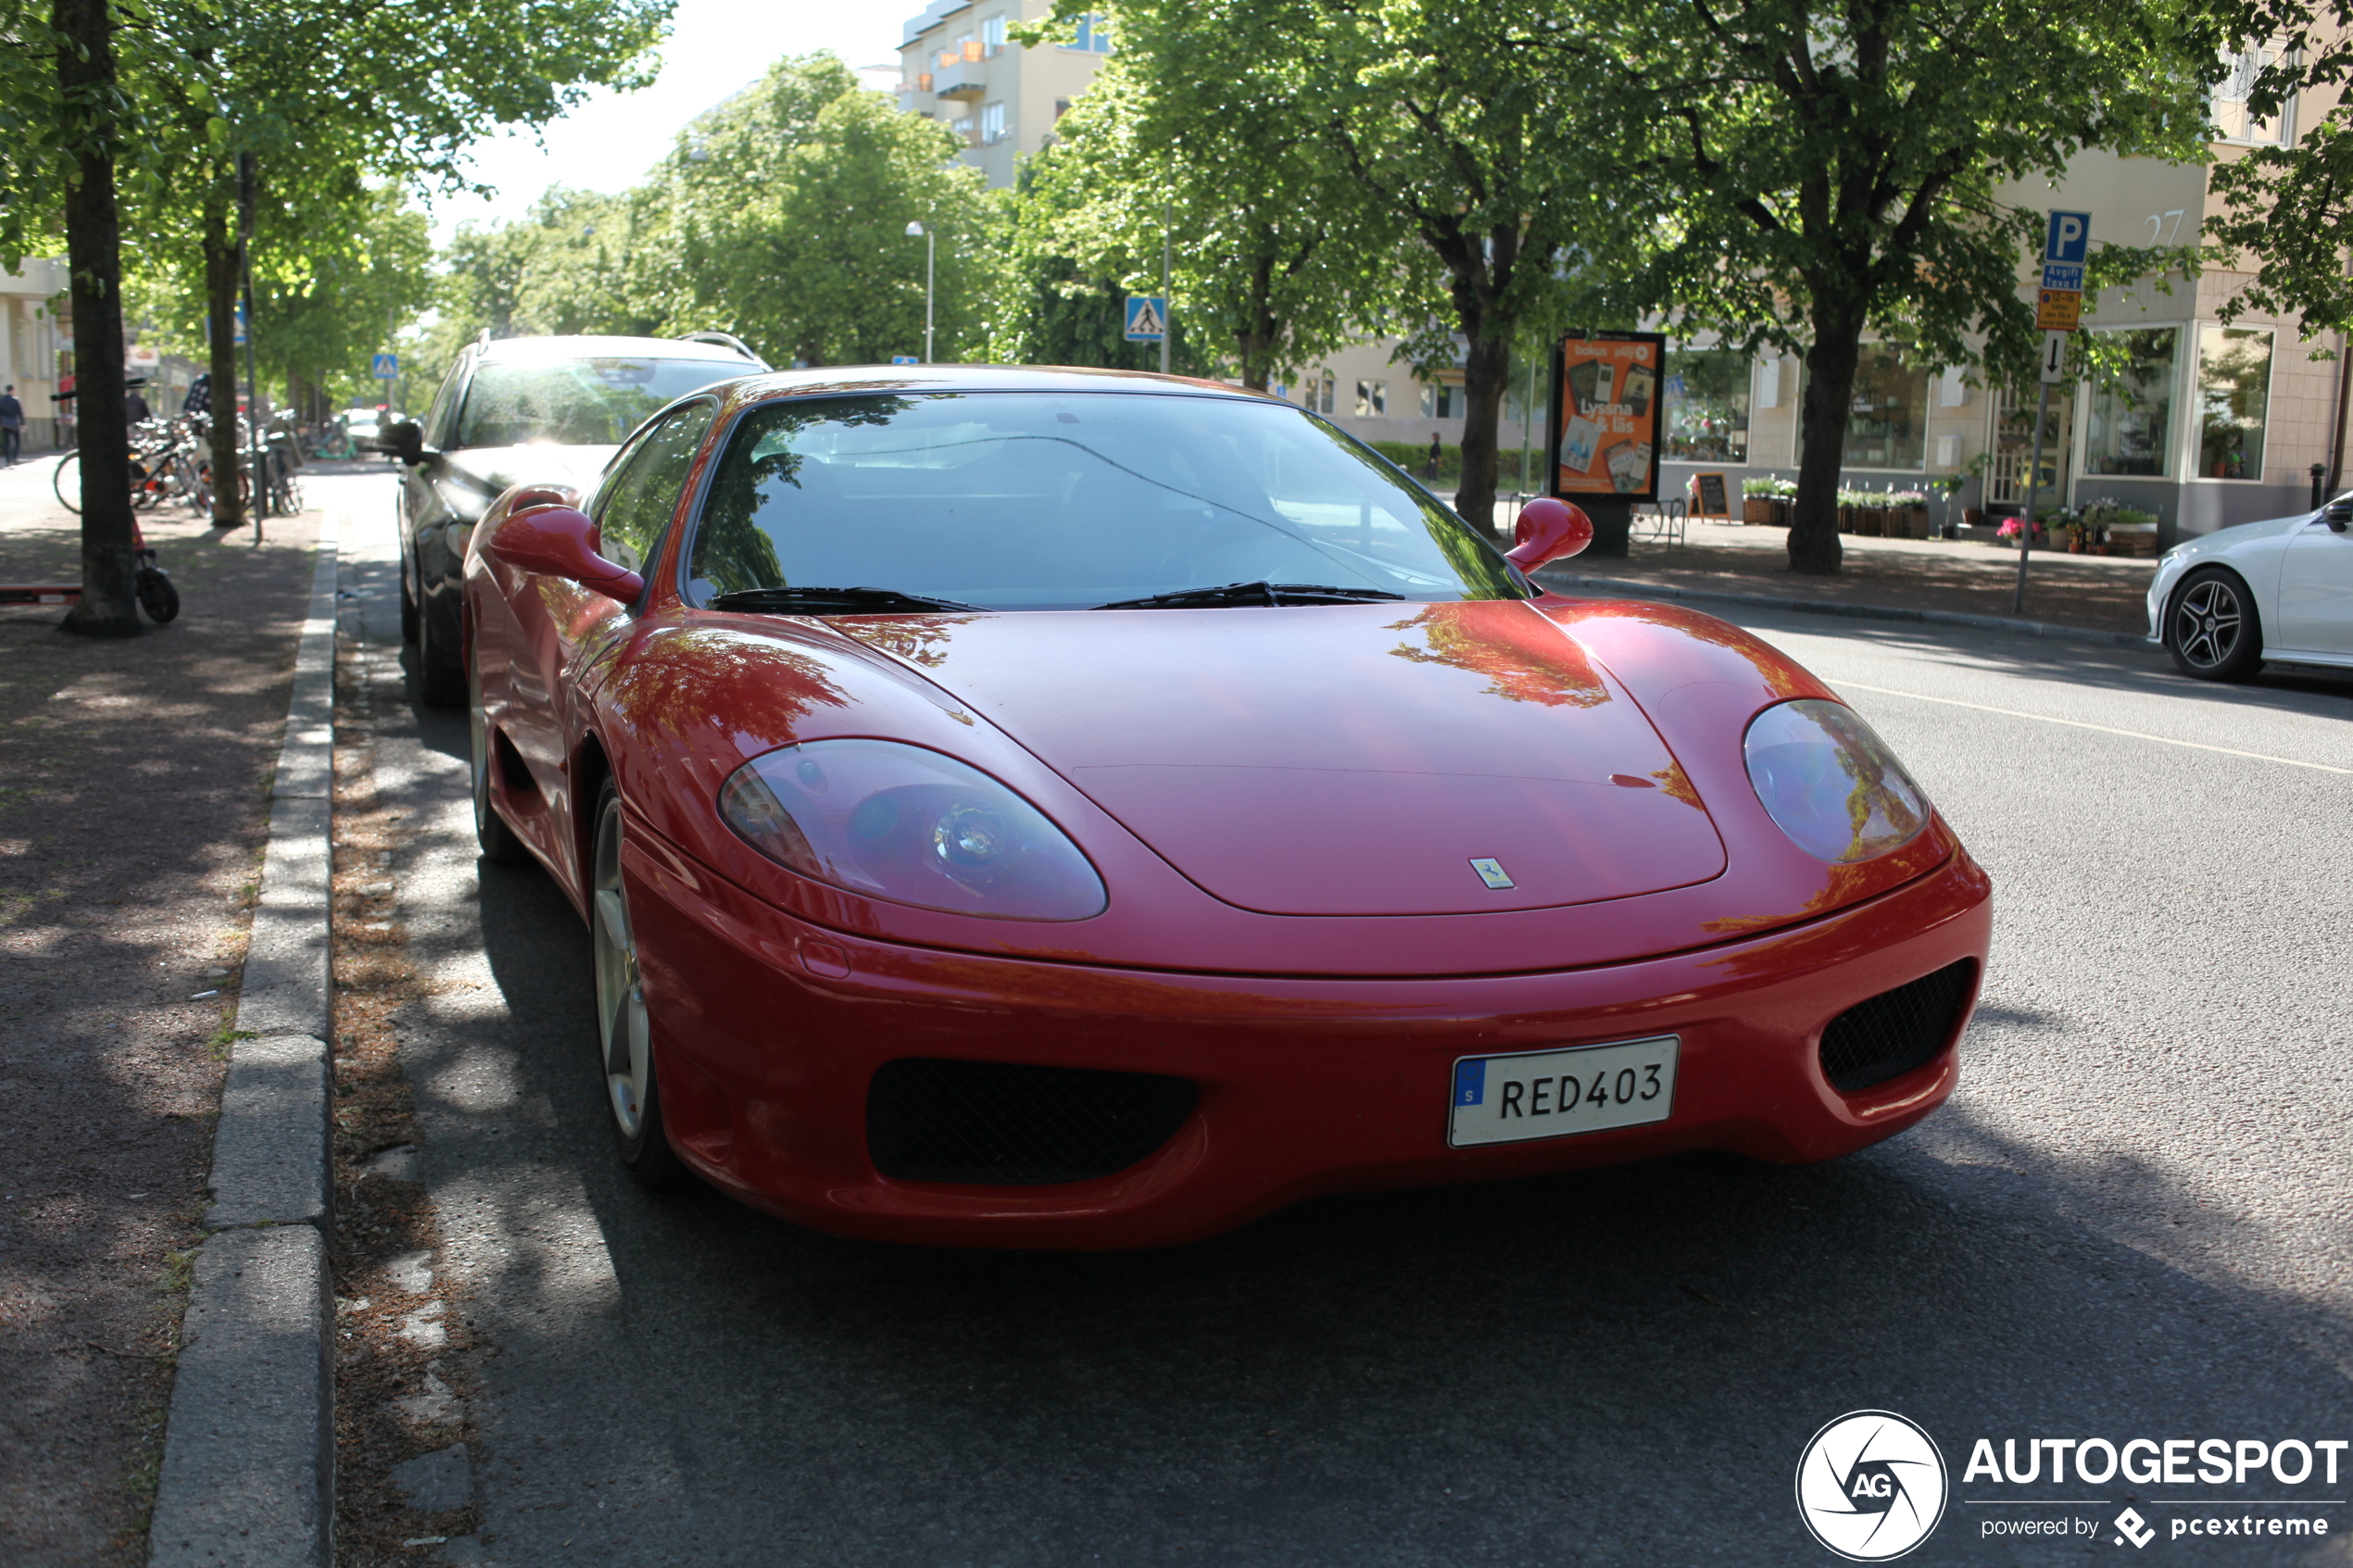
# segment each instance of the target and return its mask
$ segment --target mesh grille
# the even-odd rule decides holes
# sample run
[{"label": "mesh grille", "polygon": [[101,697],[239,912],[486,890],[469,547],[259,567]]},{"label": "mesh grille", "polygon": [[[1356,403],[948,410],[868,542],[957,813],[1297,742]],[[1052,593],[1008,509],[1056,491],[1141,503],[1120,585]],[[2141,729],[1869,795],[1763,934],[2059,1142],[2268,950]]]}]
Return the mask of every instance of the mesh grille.
[{"label": "mesh grille", "polygon": [[868,1093],[867,1136],[875,1170],[896,1179],[977,1185],[1039,1185],[1082,1181],[1110,1174],[1138,1163],[1169,1139],[1192,1111],[1198,1094],[1189,1080],[1153,1074],[948,1060],[906,1059],[887,1063],[876,1072]]},{"label": "mesh grille", "polygon": [[1858,1004],[1838,1016],[1823,1032],[1819,1050],[1822,1072],[1835,1089],[1851,1093],[1889,1080],[1927,1063],[1943,1048],[1969,990],[1975,960],[1963,960]]}]

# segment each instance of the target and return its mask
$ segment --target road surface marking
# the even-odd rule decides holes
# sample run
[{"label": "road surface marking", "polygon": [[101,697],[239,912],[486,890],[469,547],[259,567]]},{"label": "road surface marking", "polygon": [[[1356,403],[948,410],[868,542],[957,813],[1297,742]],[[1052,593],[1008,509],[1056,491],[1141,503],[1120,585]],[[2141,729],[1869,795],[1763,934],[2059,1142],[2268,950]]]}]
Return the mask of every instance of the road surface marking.
[{"label": "road surface marking", "polygon": [[1842,682],[1848,688],[1957,707],[1994,714],[2083,729],[2133,739],[2351,776],[2353,769],[2193,742],[2082,721],[1850,682]]}]

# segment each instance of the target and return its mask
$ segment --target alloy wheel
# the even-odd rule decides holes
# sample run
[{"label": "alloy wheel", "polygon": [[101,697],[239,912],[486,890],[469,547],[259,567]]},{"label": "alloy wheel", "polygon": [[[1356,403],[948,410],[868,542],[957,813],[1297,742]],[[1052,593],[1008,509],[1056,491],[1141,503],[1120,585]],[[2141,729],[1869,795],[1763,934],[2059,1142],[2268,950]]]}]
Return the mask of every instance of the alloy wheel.
[{"label": "alloy wheel", "polygon": [[2237,593],[2231,583],[2218,576],[2195,583],[2176,602],[2173,629],[2176,646],[2186,661],[2204,671],[2225,664],[2237,650],[2244,632],[2245,614]]},{"label": "alloy wheel", "polygon": [[621,870],[622,815],[618,798],[608,798],[598,823],[594,861],[592,935],[599,1035],[609,1101],[617,1128],[623,1139],[636,1139],[643,1129],[651,1067],[648,1020]]}]

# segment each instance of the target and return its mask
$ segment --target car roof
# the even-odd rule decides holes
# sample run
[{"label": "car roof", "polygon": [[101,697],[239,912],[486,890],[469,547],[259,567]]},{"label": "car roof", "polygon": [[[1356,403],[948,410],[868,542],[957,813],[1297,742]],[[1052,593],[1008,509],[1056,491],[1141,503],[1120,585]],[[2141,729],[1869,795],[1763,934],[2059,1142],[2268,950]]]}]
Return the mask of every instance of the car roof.
[{"label": "car roof", "polygon": [[974,364],[936,364],[912,366],[839,366],[750,374],[731,385],[731,396],[739,403],[785,395],[850,395],[912,392],[1014,391],[1073,394],[1165,394],[1279,401],[1239,386],[1204,379],[1114,369]]},{"label": "car roof", "polygon": [[479,359],[497,362],[613,358],[653,358],[673,360],[706,360],[720,364],[743,366],[749,363],[745,355],[727,345],[707,342],[661,338],[603,335],[562,335],[494,339],[479,346]]}]

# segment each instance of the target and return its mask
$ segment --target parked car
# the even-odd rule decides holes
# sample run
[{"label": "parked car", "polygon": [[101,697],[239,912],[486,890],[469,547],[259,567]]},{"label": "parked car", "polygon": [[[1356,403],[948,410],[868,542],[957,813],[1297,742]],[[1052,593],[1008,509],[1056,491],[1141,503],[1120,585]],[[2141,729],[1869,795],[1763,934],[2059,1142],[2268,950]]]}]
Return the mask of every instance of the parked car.
[{"label": "parked car", "polygon": [[639,421],[674,398],[719,380],[767,368],[746,345],[724,333],[709,332],[679,340],[602,336],[556,336],[479,341],[459,353],[422,424],[387,419],[378,442],[403,470],[400,497],[402,633],[417,646],[420,695],[428,705],[453,709],[466,700],[459,633],[459,573],[469,533],[493,499],[521,476],[590,481]]},{"label": "parked car", "polygon": [[750,1204],[826,1232],[921,1244],[1087,1248],[1177,1244],[1316,1194],[1516,1176],[1707,1148],[1796,1163],[1836,1158],[1916,1123],[1949,1095],[1988,944],[1989,881],[1883,744],[1833,692],[1758,638],[1688,608],[1554,597],[1525,574],[1592,536],[1584,517],[1555,500],[1530,503],[1510,559],[1380,456],[1302,408],[1215,383],[1118,372],[929,366],[794,371],[712,386],[664,408],[595,481],[518,484],[472,530],[464,564],[474,815],[486,859],[543,862],[591,926],[596,1035],[579,1059],[601,1081],[621,1161],[650,1184],[690,1171]]},{"label": "parked car", "polygon": [[2163,644],[2183,673],[2206,680],[2236,681],[2252,677],[2266,659],[2353,668],[2353,500],[2351,492],[2313,511],[2234,526],[2181,544],[2164,554],[2148,592],[2149,642]]}]

